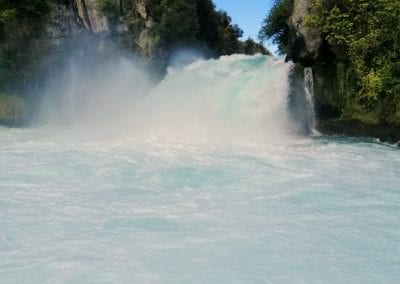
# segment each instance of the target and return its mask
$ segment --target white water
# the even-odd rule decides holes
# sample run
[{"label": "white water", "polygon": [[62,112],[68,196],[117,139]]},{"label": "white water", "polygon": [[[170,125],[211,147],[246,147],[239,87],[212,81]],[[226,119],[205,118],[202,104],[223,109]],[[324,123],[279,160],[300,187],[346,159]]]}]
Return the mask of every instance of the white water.
[{"label": "white water", "polygon": [[[138,99],[131,112],[125,113],[127,106],[116,107],[122,115],[111,119],[118,122],[115,132],[105,123],[96,123],[97,113],[93,111],[81,116],[81,123],[24,129],[0,128],[0,283],[398,283],[400,279],[400,155],[397,149],[370,141],[339,138],[304,138],[288,133],[285,92],[287,67],[281,63],[264,57],[244,58],[231,57],[216,61],[194,63],[183,71],[176,70],[144,99]],[[126,96],[121,87],[120,97]]]}]

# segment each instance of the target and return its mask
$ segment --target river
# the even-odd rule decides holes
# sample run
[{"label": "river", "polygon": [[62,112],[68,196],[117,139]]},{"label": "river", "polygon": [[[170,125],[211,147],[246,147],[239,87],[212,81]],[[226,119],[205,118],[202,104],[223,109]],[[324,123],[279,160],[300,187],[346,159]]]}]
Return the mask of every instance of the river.
[{"label": "river", "polygon": [[196,62],[182,71],[174,71],[145,98],[141,106],[118,118],[118,131],[112,131],[108,125],[98,124],[98,113],[82,118],[78,123],[42,125],[24,129],[0,128],[0,283],[398,283],[400,278],[400,153],[398,149],[371,139],[316,136],[306,137],[292,133],[286,112],[286,99],[283,95],[288,85],[280,79],[288,74],[284,63],[265,57],[233,57],[220,60]]}]

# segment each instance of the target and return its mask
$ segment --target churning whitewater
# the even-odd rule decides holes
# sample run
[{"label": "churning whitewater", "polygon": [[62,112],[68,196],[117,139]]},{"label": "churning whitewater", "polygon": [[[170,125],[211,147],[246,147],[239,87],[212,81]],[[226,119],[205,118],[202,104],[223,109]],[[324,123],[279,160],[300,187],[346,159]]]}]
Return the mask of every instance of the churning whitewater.
[{"label": "churning whitewater", "polygon": [[38,116],[38,126],[27,129],[0,128],[0,283],[345,283],[398,283],[400,279],[400,155],[398,149],[369,140],[333,137],[305,137],[296,134],[288,115],[287,103],[289,66],[278,60],[262,56],[230,56],[215,60],[199,60],[187,66],[173,67],[162,82],[154,86],[150,77],[133,63],[125,60],[93,66],[84,66],[73,60],[65,73],[50,79],[47,88],[48,95]]}]

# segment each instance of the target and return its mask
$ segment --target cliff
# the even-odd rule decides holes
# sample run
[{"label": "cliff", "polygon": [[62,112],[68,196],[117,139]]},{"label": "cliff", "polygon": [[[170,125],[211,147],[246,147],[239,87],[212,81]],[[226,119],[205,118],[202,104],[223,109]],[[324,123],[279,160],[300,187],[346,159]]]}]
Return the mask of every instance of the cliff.
[{"label": "cliff", "polygon": [[[31,0],[33,1],[9,2],[0,1],[0,124],[14,126],[25,124],[36,110],[36,105],[40,102],[44,86],[48,78],[66,68],[68,61],[72,54],[83,51],[91,58],[109,56],[123,53],[129,56],[140,56],[149,54],[149,34],[145,27],[150,27],[151,21],[146,13],[148,1],[111,0],[107,2],[118,8],[118,19],[106,17],[106,9],[101,10],[101,0],[68,0],[64,1],[54,0]],[[128,27],[128,21],[133,17],[127,17],[133,14],[140,20],[142,26],[139,32],[135,31]]]},{"label": "cliff", "polygon": [[[400,74],[398,67],[399,54],[396,36],[384,38],[384,32],[377,29],[384,29],[386,25],[393,27],[389,20],[400,23],[400,5],[392,6],[388,3],[379,6],[368,3],[363,6],[357,5],[353,7],[348,3],[344,3],[343,7],[338,4],[329,6],[330,1],[292,0],[291,14],[287,22],[290,32],[286,43],[287,53],[287,60],[291,60],[301,67],[312,67],[314,78],[315,107],[319,131],[326,134],[375,137],[393,143],[400,141],[400,101],[399,97],[400,83]],[[297,72],[298,81],[302,81],[303,72]],[[364,14],[365,19],[358,16],[351,13]],[[377,37],[378,32],[382,32],[382,36]],[[362,29],[358,26],[368,27]],[[356,21],[363,21],[362,24]],[[297,89],[302,92],[301,88]]]},{"label": "cliff", "polygon": [[301,62],[303,66],[309,66],[313,65],[318,57],[322,42],[321,35],[317,29],[311,27],[306,24],[306,18],[311,12],[312,7],[311,0],[294,0],[292,13],[288,23],[292,27],[291,32],[287,46],[287,58],[295,62]]}]

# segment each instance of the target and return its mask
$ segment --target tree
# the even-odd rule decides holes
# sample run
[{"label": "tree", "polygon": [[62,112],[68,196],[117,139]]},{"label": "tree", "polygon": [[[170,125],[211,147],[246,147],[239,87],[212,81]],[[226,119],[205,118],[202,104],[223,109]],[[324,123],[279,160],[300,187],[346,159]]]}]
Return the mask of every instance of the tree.
[{"label": "tree", "polygon": [[258,53],[266,55],[270,55],[270,52],[260,43],[256,43],[253,39],[249,37],[244,43],[243,52],[248,55],[253,55]]},{"label": "tree", "polygon": [[263,21],[261,28],[259,32],[259,40],[264,41],[272,38],[272,42],[278,45],[278,49],[282,54],[286,53],[286,49],[289,39],[291,31],[291,28],[289,24],[289,20],[292,13],[293,9],[294,0],[275,0],[274,4],[272,8]]},{"label": "tree", "polygon": [[175,0],[163,0],[160,5],[160,11],[161,11],[159,23],[156,28],[161,40],[162,45],[168,48],[174,47],[176,45],[182,45],[193,44],[196,40],[198,34],[199,26],[196,8],[195,1]]},{"label": "tree", "polygon": [[217,49],[220,54],[224,54],[228,55],[236,53],[239,53],[241,47],[241,43],[238,38],[242,36],[243,32],[237,25],[231,25],[231,19],[225,11],[220,11],[215,15],[217,16],[218,32],[218,44]]}]

